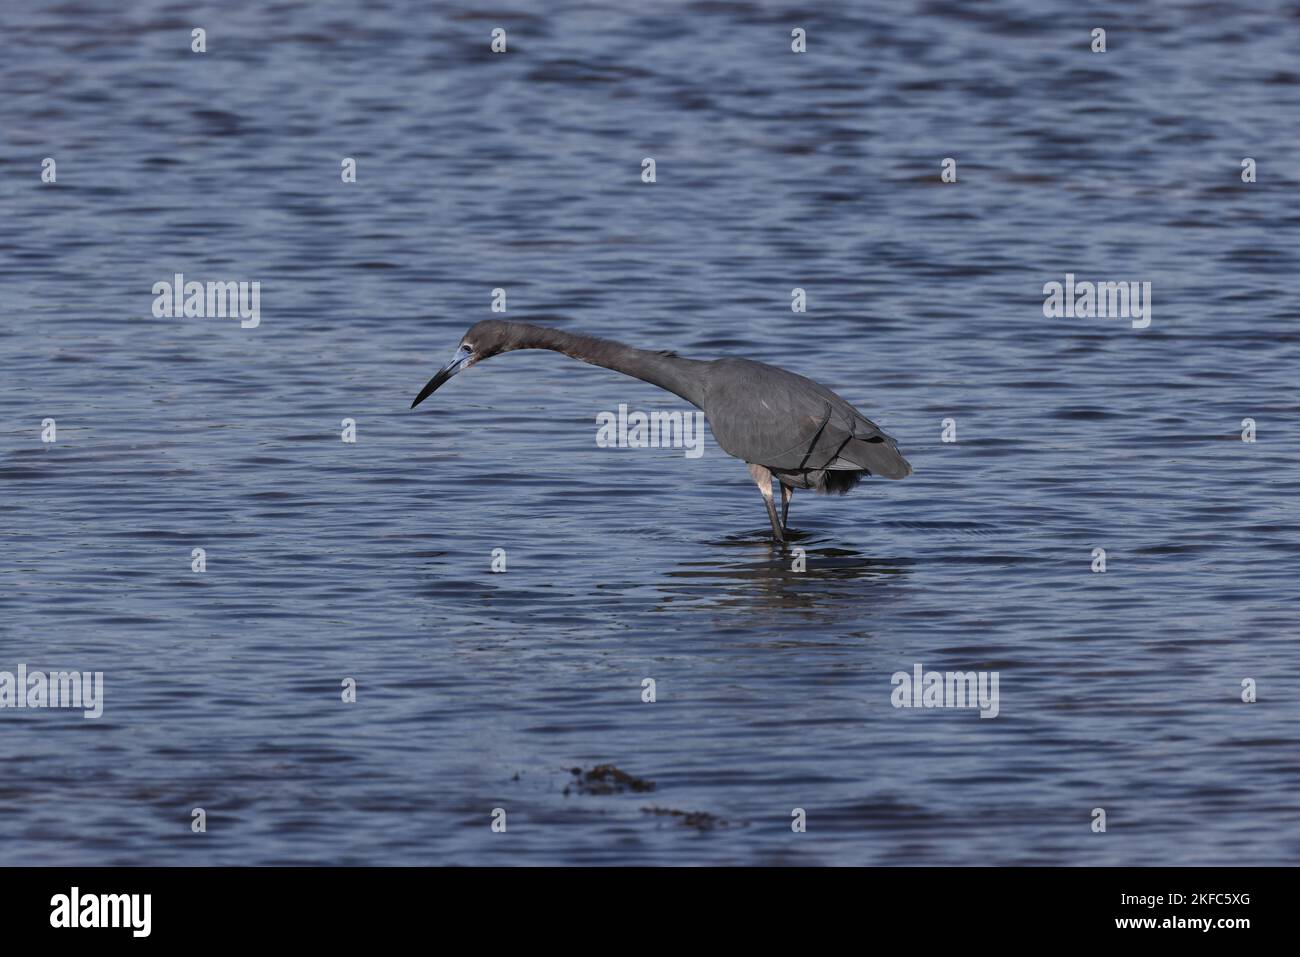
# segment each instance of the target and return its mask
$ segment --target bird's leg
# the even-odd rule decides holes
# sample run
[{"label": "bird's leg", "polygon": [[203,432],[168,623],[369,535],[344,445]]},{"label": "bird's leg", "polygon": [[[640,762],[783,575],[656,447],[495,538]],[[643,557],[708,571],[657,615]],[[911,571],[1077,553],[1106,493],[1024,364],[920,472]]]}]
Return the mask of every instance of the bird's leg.
[{"label": "bird's leg", "polygon": [[772,482],[772,474],[768,469],[760,465],[749,464],[748,468],[764,500],[772,527],[774,540],[784,545],[784,536],[782,526],[778,519],[773,499]]},{"label": "bird's leg", "polygon": [[781,523],[783,530],[788,529],[788,511],[793,492],[793,488],[781,482],[781,496],[782,502],[781,519]]}]

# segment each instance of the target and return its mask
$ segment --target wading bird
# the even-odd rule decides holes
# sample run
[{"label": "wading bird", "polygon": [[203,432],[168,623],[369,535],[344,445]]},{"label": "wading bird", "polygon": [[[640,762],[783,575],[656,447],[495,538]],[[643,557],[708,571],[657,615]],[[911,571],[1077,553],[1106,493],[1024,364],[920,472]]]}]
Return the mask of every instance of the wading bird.
[{"label": "wading bird", "polygon": [[[683,358],[670,351],[644,351],[617,342],[519,322],[484,319],[465,333],[451,362],[430,379],[410,405],[416,406],[462,369],[500,353],[522,349],[546,349],[646,381],[675,394],[702,410],[721,449],[745,462],[764,499],[775,542],[784,543],[789,504],[795,487],[844,495],[870,474],[898,480],[912,473],[911,466],[898,451],[895,441],[841,397],[814,381],[773,366],[745,359],[729,358],[706,361]],[[774,503],[773,477],[779,483],[782,506],[779,520]]]}]

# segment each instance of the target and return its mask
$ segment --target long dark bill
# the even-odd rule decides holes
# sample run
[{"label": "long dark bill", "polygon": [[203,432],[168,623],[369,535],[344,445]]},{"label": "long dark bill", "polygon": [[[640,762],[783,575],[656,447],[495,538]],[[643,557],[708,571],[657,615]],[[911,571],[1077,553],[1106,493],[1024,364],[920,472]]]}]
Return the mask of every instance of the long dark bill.
[{"label": "long dark bill", "polygon": [[461,347],[457,351],[452,361],[445,366],[434,376],[427,383],[411,404],[410,409],[414,408],[451,378],[464,368],[472,357],[472,353],[468,350]]}]

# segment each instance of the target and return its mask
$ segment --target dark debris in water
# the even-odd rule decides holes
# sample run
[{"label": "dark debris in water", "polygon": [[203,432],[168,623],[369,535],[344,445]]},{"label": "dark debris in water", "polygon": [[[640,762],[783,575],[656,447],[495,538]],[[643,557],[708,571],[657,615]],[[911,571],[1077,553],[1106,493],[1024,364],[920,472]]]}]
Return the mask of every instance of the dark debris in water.
[{"label": "dark debris in water", "polygon": [[570,769],[574,780],[563,792],[567,796],[571,790],[585,794],[611,794],[629,792],[646,792],[655,790],[654,782],[638,778],[610,764],[602,764],[586,772],[577,767]]},{"label": "dark debris in water", "polygon": [[661,817],[671,817],[683,826],[694,828],[701,831],[705,831],[736,826],[731,822],[707,812],[690,812],[653,806],[642,808],[643,813]]}]

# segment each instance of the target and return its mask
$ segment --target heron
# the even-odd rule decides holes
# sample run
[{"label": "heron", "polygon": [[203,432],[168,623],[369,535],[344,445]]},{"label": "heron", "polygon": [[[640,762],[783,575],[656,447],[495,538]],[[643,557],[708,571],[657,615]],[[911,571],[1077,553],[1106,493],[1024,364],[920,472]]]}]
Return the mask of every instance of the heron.
[{"label": "heron", "polygon": [[[910,475],[913,468],[897,449],[896,441],[837,394],[817,382],[775,366],[743,358],[693,360],[668,351],[638,349],[616,341],[523,322],[491,319],[474,323],[461,339],[453,358],[429,380],[410,405],[413,409],[462,370],[501,353],[525,349],[545,349],[639,379],[675,394],[704,412],[719,447],[745,463],[763,498],[775,542],[785,545],[790,502],[795,488],[842,495],[856,487],[863,478],[872,475],[898,480]],[[774,480],[782,500],[779,518],[775,504]]]}]

